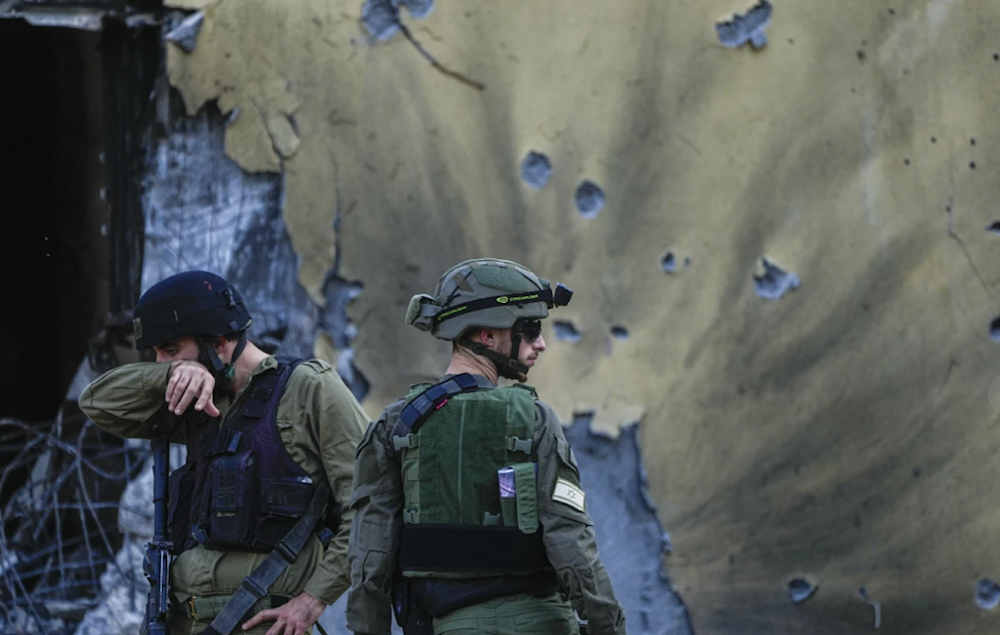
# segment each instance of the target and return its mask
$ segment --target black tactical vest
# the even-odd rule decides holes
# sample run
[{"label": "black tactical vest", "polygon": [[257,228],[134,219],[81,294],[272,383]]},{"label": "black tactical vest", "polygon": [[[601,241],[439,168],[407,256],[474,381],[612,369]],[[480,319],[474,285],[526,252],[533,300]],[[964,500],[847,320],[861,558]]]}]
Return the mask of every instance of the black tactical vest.
[{"label": "black tactical vest", "polygon": [[316,488],[308,474],[291,458],[280,437],[275,419],[278,403],[291,373],[301,361],[279,360],[278,367],[257,374],[234,405],[230,415],[218,431],[206,426],[199,435],[189,426],[187,463],[170,477],[168,525],[175,555],[200,543],[207,548],[228,551],[270,552],[307,511]]}]

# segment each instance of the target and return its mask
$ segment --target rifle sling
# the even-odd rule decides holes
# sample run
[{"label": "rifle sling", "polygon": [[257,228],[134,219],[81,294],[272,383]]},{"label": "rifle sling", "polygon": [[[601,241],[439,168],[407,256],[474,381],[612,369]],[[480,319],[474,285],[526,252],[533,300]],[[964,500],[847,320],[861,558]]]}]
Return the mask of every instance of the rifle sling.
[{"label": "rifle sling", "polygon": [[307,511],[279,544],[253,572],[245,578],[232,598],[204,631],[203,635],[229,635],[249,609],[259,600],[268,594],[268,590],[275,581],[298,556],[321,516],[330,494],[329,487],[323,479],[318,485]]}]

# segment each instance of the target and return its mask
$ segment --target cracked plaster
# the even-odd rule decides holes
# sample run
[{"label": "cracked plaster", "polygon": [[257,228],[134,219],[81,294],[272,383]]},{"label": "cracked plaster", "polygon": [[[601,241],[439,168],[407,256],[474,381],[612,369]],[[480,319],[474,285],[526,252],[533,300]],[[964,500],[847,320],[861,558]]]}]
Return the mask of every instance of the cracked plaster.
[{"label": "cracked plaster", "polygon": [[[349,312],[359,328],[355,363],[372,384],[366,406],[371,413],[444,367],[448,346],[402,324],[409,296],[431,290],[439,274],[456,261],[485,254],[517,260],[577,291],[572,304],[553,315],[577,325],[579,342],[557,342],[548,325],[549,352],[531,379],[567,422],[574,412],[595,411],[595,428],[614,432],[621,423],[643,419],[642,444],[651,492],[674,539],[666,570],[689,610],[695,633],[868,632],[873,610],[857,589],[879,600],[882,633],[994,632],[996,617],[973,602],[976,580],[998,574],[1000,548],[994,539],[1000,505],[996,412],[985,394],[1000,365],[988,328],[1000,309],[994,237],[981,229],[995,219],[1000,141],[996,134],[999,7],[970,0],[799,2],[776,5],[765,49],[743,56],[721,46],[714,28],[719,17],[746,12],[747,4],[721,0],[694,3],[558,1],[541,11],[527,3],[443,4],[411,30],[435,59],[487,86],[480,92],[434,70],[405,37],[372,44],[360,23],[360,4],[220,0],[208,7],[196,49],[190,55],[168,44],[169,75],[193,113],[209,99],[240,113],[227,131],[227,153],[246,169],[281,171],[285,186],[284,217],[300,266],[297,276],[317,305],[336,257],[341,277],[365,283]],[[777,303],[757,297],[751,277],[762,253],[809,282]],[[544,190],[534,190],[520,180],[519,161],[530,150],[546,153],[556,168]],[[602,185],[608,201],[598,217],[583,220],[574,208],[573,189],[586,178]],[[821,591],[799,606],[788,601],[786,583],[793,578],[813,579]],[[699,263],[679,275],[664,275],[662,260],[668,248]],[[630,340],[607,345],[614,324],[628,324]],[[280,142],[284,120],[300,142],[294,152]],[[341,253],[336,253],[332,224],[341,214]]]}]

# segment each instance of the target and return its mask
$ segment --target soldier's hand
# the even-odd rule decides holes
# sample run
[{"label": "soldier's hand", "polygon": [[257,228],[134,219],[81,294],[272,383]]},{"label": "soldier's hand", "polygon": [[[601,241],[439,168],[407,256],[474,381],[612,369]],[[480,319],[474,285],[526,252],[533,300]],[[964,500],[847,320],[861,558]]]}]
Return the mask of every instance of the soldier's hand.
[{"label": "soldier's hand", "polygon": [[184,360],[172,363],[165,396],[170,411],[176,415],[182,415],[194,401],[195,411],[203,411],[213,417],[219,416],[220,412],[215,405],[212,398],[215,385],[215,378],[203,365],[195,361]]},{"label": "soldier's hand", "polygon": [[248,630],[260,623],[266,621],[275,621],[274,625],[267,631],[266,635],[303,635],[309,631],[319,618],[326,607],[324,603],[304,592],[279,607],[262,611],[254,616],[242,625],[242,630]]}]

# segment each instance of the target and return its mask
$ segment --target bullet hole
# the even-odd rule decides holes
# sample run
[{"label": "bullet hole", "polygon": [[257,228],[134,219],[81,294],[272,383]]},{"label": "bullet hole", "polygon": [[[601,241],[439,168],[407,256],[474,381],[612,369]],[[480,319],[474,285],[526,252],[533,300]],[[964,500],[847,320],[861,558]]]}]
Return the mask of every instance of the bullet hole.
[{"label": "bullet hole", "polygon": [[629,339],[629,335],[628,331],[625,327],[619,326],[612,326],[610,331],[613,338],[617,340],[623,341],[627,341]]},{"label": "bullet hole", "polygon": [[742,15],[734,14],[732,20],[716,23],[716,32],[722,45],[731,48],[737,48],[749,41],[755,50],[762,48],[767,45],[767,38],[764,29],[770,24],[772,12],[772,4],[767,0],[761,0],[758,4]]},{"label": "bullet hole", "polygon": [[994,52],[993,57],[994,62],[1000,62],[1000,53],[995,53]]},{"label": "bullet hole", "polygon": [[404,6],[413,18],[420,19],[427,17],[435,7],[434,0],[365,0],[361,9],[361,20],[371,36],[380,41],[387,41],[400,32],[400,20],[399,7]]},{"label": "bullet hole", "polygon": [[572,343],[576,343],[580,340],[581,336],[573,323],[569,321],[554,321],[553,327],[557,340]]},{"label": "bullet hole", "polygon": [[922,471],[918,466],[917,468],[913,468],[912,473],[914,479],[918,478],[922,475]]},{"label": "bullet hole", "polygon": [[858,57],[859,62],[864,63],[866,59],[867,55],[865,51],[859,49],[856,53],[857,59]]},{"label": "bullet hole", "polygon": [[981,609],[990,610],[996,607],[1000,602],[1000,586],[993,580],[989,578],[983,578],[978,581],[976,591],[976,603]]},{"label": "bullet hole", "polygon": [[586,180],[577,187],[574,197],[576,206],[581,216],[588,219],[596,217],[603,207],[605,202],[605,194],[601,187],[592,181]]},{"label": "bullet hole", "polygon": [[524,182],[531,187],[536,189],[540,189],[544,187],[552,174],[552,166],[547,156],[541,153],[530,151],[521,162],[521,177]]},{"label": "bullet hole", "polygon": [[685,257],[684,262],[684,263],[686,267],[690,266],[692,261],[690,257]]},{"label": "bullet hole", "polygon": [[977,166],[975,161],[971,161],[969,165],[970,169],[975,170]]},{"label": "bullet hole", "polygon": [[790,580],[787,584],[787,590],[790,600],[796,604],[801,603],[805,601],[815,594],[817,587],[812,584],[808,581],[802,578],[797,578]]},{"label": "bullet hole", "polygon": [[997,317],[991,322],[990,327],[990,337],[995,341],[1000,342],[1000,317]]},{"label": "bullet hole", "polygon": [[950,214],[952,212],[952,208],[951,205],[947,205],[946,208],[946,213]]},{"label": "bullet hole", "polygon": [[857,92],[855,88],[851,88],[850,92],[853,94],[856,94]]},{"label": "bullet hole", "polygon": [[673,252],[667,252],[661,261],[661,265],[664,272],[669,273],[675,273],[676,269],[676,260]]},{"label": "bullet hole", "polygon": [[904,164],[907,166],[911,165],[911,161],[908,157],[904,160]]},{"label": "bullet hole", "polygon": [[794,273],[790,273],[762,258],[763,274],[753,276],[754,287],[758,295],[764,299],[775,300],[780,299],[787,291],[798,289],[800,285],[800,280]]},{"label": "bullet hole", "polygon": [[896,13],[894,9],[889,7],[888,12],[890,16],[894,16]]},{"label": "bullet hole", "polygon": [[974,138],[970,138],[970,145],[975,146],[976,144],[976,139]]},{"label": "bullet hole", "polygon": [[790,45],[794,45],[795,44],[795,40],[792,38],[788,38],[788,42]]},{"label": "bullet hole", "polygon": [[399,16],[398,7],[390,0],[365,0],[361,9],[361,20],[371,36],[380,41],[387,41],[399,32]]},{"label": "bullet hole", "polygon": [[930,136],[930,141],[932,144],[936,144],[937,141],[936,137],[932,136],[931,138]]},{"label": "bullet hole", "polygon": [[1000,220],[996,220],[988,226],[986,228],[987,231],[997,234],[1000,234]]}]

